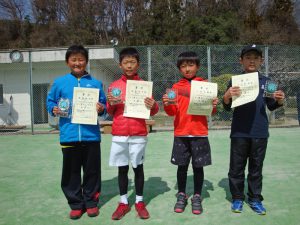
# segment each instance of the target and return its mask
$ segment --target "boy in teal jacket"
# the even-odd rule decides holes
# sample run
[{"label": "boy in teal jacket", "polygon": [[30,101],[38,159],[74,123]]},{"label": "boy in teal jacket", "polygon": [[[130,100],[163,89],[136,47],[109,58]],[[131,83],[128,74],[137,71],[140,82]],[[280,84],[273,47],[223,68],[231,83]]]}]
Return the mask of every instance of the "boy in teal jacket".
[{"label": "boy in teal jacket", "polygon": [[[100,143],[101,139],[99,125],[76,124],[71,122],[71,116],[67,115],[64,117],[60,117],[59,121],[60,135],[60,140],[63,156],[63,165],[61,183],[61,187],[67,199],[71,209],[70,216],[71,219],[79,219],[85,211],[91,217],[99,215],[98,200],[101,189],[101,164]],[[99,99],[95,107],[99,115],[106,113],[106,98],[103,89],[102,82],[95,79],[85,70],[88,62],[88,52],[83,46],[77,45],[73,45],[66,51],[66,62],[71,71],[70,73],[56,79],[53,84],[47,98],[47,110],[53,116],[59,116],[62,112],[60,107],[58,107],[59,102],[67,108],[71,106],[74,87],[95,88],[99,90]],[[83,168],[83,182],[81,182],[81,168]],[[61,98],[65,101],[60,102]]]}]

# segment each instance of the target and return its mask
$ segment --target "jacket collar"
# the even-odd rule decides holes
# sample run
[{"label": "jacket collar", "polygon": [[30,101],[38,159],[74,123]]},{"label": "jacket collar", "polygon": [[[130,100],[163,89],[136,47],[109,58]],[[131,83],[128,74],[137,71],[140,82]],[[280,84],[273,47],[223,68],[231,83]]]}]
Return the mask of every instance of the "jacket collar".
[{"label": "jacket collar", "polygon": [[[136,75],[134,75],[132,80],[141,80],[141,79],[138,75],[137,73]],[[121,78],[123,81],[127,81],[128,80],[126,76],[123,74],[122,74]]]},{"label": "jacket collar", "polygon": [[192,80],[199,81],[203,81],[204,79],[200,77],[195,77],[197,76],[193,77],[192,79],[187,79],[183,77],[184,78],[181,78],[179,82],[182,83],[191,83]]},{"label": "jacket collar", "polygon": [[90,75],[89,74],[86,70],[84,74],[84,75],[80,77],[78,77],[73,73],[71,72],[69,73],[77,79],[81,79],[80,78]]}]

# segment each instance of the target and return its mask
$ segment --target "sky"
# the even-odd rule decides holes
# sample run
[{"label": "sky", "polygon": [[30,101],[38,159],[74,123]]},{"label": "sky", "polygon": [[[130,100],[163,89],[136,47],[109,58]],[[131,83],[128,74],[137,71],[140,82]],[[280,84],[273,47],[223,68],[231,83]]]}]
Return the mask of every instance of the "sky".
[{"label": "sky", "polygon": [[294,13],[294,15],[296,19],[296,21],[299,27],[300,27],[300,0],[294,0],[295,4]]}]

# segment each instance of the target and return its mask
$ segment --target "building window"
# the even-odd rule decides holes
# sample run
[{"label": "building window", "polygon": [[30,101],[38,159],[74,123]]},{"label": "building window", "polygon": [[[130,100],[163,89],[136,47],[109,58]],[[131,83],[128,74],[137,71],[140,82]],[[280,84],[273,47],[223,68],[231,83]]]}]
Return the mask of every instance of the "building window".
[{"label": "building window", "polygon": [[0,84],[0,104],[3,104],[3,84]]}]

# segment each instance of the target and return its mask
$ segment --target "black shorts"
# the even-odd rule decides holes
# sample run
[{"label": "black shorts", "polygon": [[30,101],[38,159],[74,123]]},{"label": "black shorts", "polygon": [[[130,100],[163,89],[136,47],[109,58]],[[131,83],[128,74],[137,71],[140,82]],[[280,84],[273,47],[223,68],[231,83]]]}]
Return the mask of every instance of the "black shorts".
[{"label": "black shorts", "polygon": [[190,161],[191,157],[192,159],[192,165],[197,168],[209,165],[211,165],[211,154],[210,145],[207,137],[174,137],[173,150],[172,149],[171,163],[175,165],[188,165]]}]

